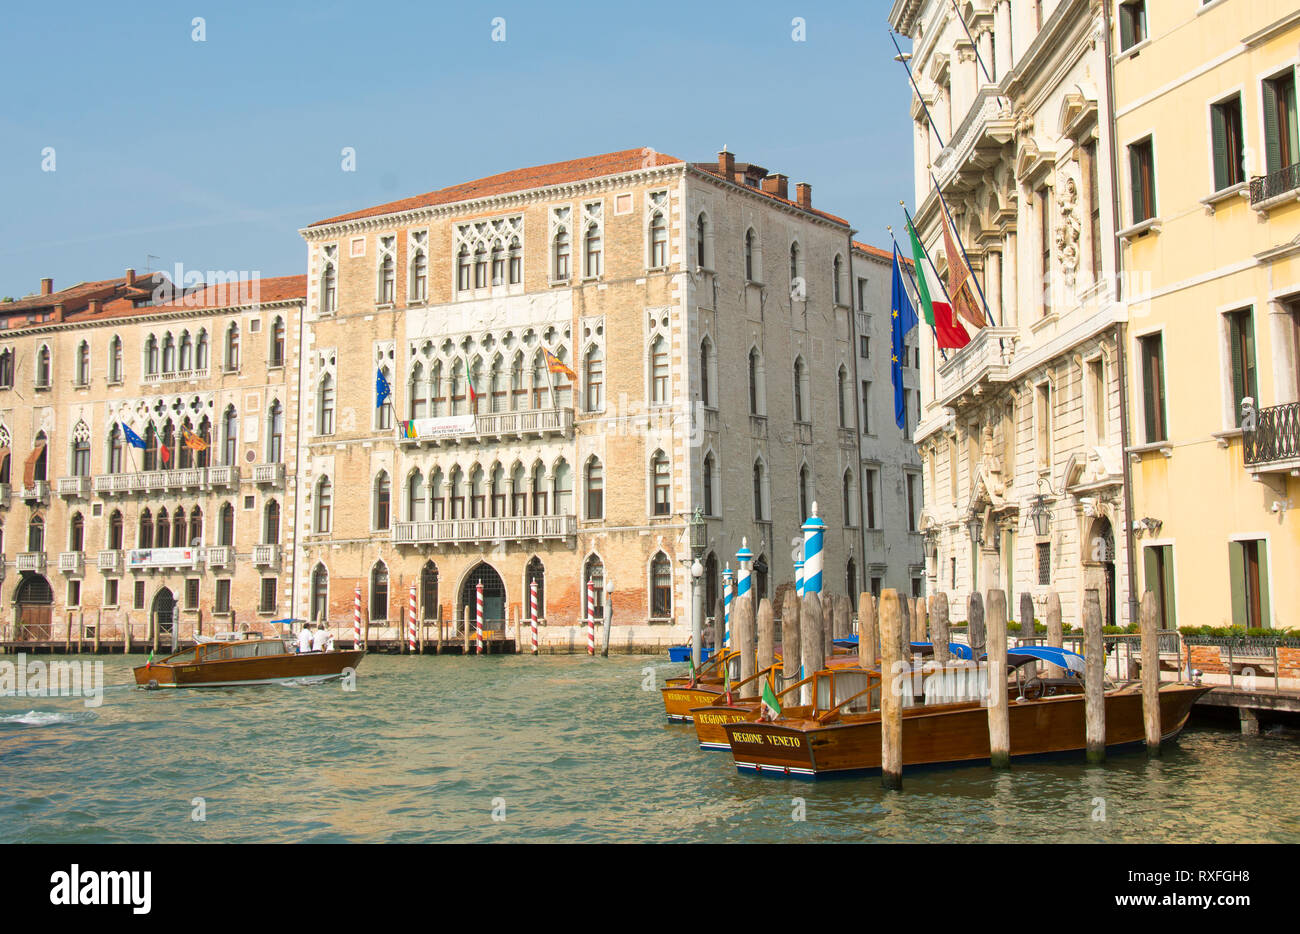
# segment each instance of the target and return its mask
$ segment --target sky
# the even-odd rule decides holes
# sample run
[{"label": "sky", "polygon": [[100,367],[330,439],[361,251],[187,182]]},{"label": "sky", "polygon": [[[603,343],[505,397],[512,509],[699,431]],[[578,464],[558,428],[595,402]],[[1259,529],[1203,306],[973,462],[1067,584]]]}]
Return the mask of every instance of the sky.
[{"label": "sky", "polygon": [[[191,0],[185,3],[47,3],[7,5],[0,40],[0,297],[30,295],[48,275],[57,289],[134,269],[233,270],[263,276],[304,274],[307,254],[298,230],[319,219],[516,168],[643,146],[690,161],[712,161],[725,145],[738,158],[813,185],[813,205],[850,220],[860,240],[888,246],[887,224],[899,225],[898,199],[912,197],[912,150],[907,79],[886,30],[889,0],[623,3],[527,2],[396,3],[292,2],[256,4]],[[355,171],[343,171],[345,146],[355,151]]]}]

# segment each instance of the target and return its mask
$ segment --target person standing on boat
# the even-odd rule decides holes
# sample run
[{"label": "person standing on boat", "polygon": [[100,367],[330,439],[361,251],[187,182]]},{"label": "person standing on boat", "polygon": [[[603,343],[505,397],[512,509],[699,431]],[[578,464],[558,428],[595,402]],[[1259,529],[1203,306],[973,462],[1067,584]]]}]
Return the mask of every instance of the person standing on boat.
[{"label": "person standing on boat", "polygon": [[298,636],[298,650],[299,654],[304,654],[312,651],[313,639],[310,623],[304,625]]},{"label": "person standing on boat", "polygon": [[328,650],[327,647],[329,639],[329,634],[326,628],[322,622],[316,622],[312,645],[312,651],[317,652],[323,652]]}]

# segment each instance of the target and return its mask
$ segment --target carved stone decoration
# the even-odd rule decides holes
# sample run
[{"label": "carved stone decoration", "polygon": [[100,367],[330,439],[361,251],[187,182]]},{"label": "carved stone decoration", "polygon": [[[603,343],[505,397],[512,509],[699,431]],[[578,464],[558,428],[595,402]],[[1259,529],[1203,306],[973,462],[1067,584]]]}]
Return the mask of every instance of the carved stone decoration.
[{"label": "carved stone decoration", "polygon": [[1057,209],[1060,221],[1056,224],[1056,243],[1058,260],[1067,284],[1073,288],[1078,266],[1081,223],[1078,213],[1079,205],[1079,191],[1077,182],[1068,172],[1062,171],[1057,187]]}]

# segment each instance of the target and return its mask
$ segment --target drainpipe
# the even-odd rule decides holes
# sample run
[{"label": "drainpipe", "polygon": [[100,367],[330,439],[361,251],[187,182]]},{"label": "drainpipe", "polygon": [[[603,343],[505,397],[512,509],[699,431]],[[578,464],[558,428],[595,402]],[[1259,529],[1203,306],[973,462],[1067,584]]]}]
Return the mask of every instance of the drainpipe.
[{"label": "drainpipe", "polygon": [[[1131,463],[1128,451],[1130,441],[1126,330],[1125,322],[1119,320],[1115,325],[1115,334],[1120,402],[1121,446],[1129,623],[1139,620],[1139,604],[1136,587],[1136,559],[1133,514],[1133,497]],[[1113,242],[1115,277],[1114,301],[1118,303],[1123,296],[1121,271],[1122,263],[1122,249],[1118,231],[1120,227],[1120,203],[1113,72],[1112,32],[1110,4],[1102,4],[1104,32],[1105,78],[1112,201],[1112,220],[1115,231]]]},{"label": "drainpipe", "polygon": [[[302,518],[299,514],[301,485],[298,478],[302,453],[301,446],[301,425],[303,418],[303,374],[305,321],[307,314],[309,298],[305,297],[299,313],[298,363],[297,370],[297,413],[295,429],[295,467],[293,479],[294,489],[292,502],[294,519],[291,558],[291,590],[289,619],[293,620],[296,608],[298,573],[298,536]],[[311,608],[309,603],[307,618],[311,617]],[[286,483],[290,482],[286,468]],[[289,628],[291,634],[293,625],[290,621]]]}]

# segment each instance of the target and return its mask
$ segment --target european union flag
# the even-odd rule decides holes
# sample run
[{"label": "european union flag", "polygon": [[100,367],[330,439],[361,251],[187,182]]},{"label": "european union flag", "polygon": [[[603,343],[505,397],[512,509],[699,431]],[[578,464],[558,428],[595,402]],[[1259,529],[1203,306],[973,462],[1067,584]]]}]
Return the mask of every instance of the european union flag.
[{"label": "european union flag", "polygon": [[127,425],[123,423],[122,426],[124,433],[125,440],[132,446],[144,450],[147,446],[145,440],[138,435]]},{"label": "european union flag", "polygon": [[381,368],[376,370],[376,408],[382,407],[386,399],[390,398],[392,394],[391,387]]},{"label": "european union flag", "polygon": [[896,425],[902,430],[905,426],[906,415],[903,382],[903,367],[905,363],[904,338],[918,323],[918,318],[904,284],[897,245],[893,249],[892,297],[891,302],[891,378],[894,390],[894,405]]}]

